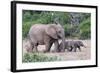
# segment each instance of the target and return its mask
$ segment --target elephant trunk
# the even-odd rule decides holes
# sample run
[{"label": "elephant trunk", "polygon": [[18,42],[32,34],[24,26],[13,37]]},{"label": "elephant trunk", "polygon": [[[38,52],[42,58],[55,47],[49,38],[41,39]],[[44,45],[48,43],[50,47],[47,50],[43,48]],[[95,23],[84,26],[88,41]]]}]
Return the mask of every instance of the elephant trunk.
[{"label": "elephant trunk", "polygon": [[65,50],[65,37],[66,36],[62,37],[62,47],[61,51],[64,52]]},{"label": "elephant trunk", "polygon": [[84,48],[88,48],[84,45],[83,46]]}]

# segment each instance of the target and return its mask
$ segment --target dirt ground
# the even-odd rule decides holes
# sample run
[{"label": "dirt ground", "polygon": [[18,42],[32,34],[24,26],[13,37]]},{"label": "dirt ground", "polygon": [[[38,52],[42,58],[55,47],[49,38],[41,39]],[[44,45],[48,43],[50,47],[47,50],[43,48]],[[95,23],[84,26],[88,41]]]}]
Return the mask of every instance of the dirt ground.
[{"label": "dirt ground", "polygon": [[[81,51],[80,52],[78,48],[76,52],[71,51],[73,52],[69,52],[66,50],[65,52],[55,53],[54,52],[44,53],[43,52],[45,49],[45,45],[39,45],[38,48],[39,52],[41,52],[45,55],[50,56],[56,56],[62,59],[63,60],[86,60],[91,58],[91,41],[89,40],[79,40],[83,42],[83,43],[86,47],[87,48],[81,47]],[[28,45],[28,42],[26,43],[25,39],[23,42],[23,54],[26,53],[25,46],[27,43]],[[54,49],[54,44],[51,48],[51,51],[55,50]]]}]

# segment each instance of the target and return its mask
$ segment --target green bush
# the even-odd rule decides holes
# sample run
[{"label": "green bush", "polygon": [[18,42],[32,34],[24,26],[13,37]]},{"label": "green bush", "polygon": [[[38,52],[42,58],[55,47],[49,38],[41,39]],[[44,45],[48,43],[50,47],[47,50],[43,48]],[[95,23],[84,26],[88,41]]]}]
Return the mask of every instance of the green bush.
[{"label": "green bush", "polygon": [[31,26],[32,26],[32,23],[30,22],[26,22],[28,23],[23,24],[22,30],[22,34],[23,38],[27,37],[27,35]]},{"label": "green bush", "polygon": [[23,62],[46,62],[50,61],[48,62],[53,61],[60,61],[61,59],[56,56],[47,56],[43,54],[37,53],[30,53],[32,54],[27,53],[25,54],[24,54],[23,58]]},{"label": "green bush", "polygon": [[87,39],[91,38],[91,25],[90,18],[87,19],[80,24],[80,38],[83,39]]},{"label": "green bush", "polygon": [[[75,13],[72,12],[58,12],[58,11],[32,11],[32,10],[23,10],[22,14],[23,14],[23,17],[22,18],[23,21],[22,22],[23,25],[22,25],[22,36],[23,38],[26,38],[29,31],[30,27],[35,24],[51,24],[51,23],[54,23],[55,20],[57,20],[64,27],[64,30],[65,30],[65,37],[67,37],[67,38],[76,38],[76,37],[81,39],[88,39],[88,38],[91,38],[91,30],[90,29],[91,28],[91,21],[90,18],[91,18],[91,16],[90,13],[76,13],[76,15],[75,15]],[[73,15],[71,16],[70,13],[73,13]],[[75,23],[75,22],[77,22],[78,24]],[[76,16],[78,14],[78,16]],[[75,18],[75,16],[77,17]],[[73,23],[72,21],[74,21]],[[77,21],[76,21],[77,18]],[[74,18],[73,17],[74,17]],[[78,21],[78,22],[77,21]],[[74,23],[75,23],[75,24]]]}]

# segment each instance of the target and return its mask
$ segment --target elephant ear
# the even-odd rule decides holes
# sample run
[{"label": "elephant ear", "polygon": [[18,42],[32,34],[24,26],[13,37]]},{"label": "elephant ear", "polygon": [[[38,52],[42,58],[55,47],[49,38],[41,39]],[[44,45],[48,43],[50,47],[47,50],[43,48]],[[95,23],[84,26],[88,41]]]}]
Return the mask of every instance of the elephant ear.
[{"label": "elephant ear", "polygon": [[46,31],[47,35],[48,35],[53,38],[56,39],[58,39],[56,29],[55,30],[54,26],[48,26],[46,29]]}]

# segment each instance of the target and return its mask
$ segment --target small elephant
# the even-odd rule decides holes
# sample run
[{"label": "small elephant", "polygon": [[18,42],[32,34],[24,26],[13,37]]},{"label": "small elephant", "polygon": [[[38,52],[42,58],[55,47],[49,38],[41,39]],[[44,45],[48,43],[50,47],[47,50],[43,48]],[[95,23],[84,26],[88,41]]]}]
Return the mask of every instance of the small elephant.
[{"label": "small elephant", "polygon": [[64,49],[64,44],[65,36],[63,27],[59,24],[44,24],[46,25],[42,24],[36,24],[34,25],[30,28],[29,33],[28,32],[30,43],[31,41],[32,48],[30,48],[32,52],[34,47],[35,52],[38,52],[37,46],[40,45],[45,45],[46,50],[43,52],[49,52],[52,45],[54,42],[55,47],[55,51],[58,51],[58,47],[59,43],[58,40],[61,39],[62,39],[62,45],[63,45],[62,49]]},{"label": "small elephant", "polygon": [[[74,43],[71,41],[65,41],[64,44],[65,44],[65,48],[63,49],[67,49],[69,52],[70,50],[70,49],[74,48]],[[59,45],[59,52],[62,51],[62,46],[63,48],[62,41]],[[64,51],[65,51],[65,50],[64,50]]]},{"label": "small elephant", "polygon": [[74,48],[74,52],[76,52],[77,48],[81,51],[81,47],[87,48],[86,47],[83,43],[82,41],[73,41],[74,46],[75,47],[70,49],[71,52]]},{"label": "small elephant", "polygon": [[[77,48],[81,51],[81,47],[80,49],[81,46],[86,48],[82,41],[65,41],[65,49],[68,49],[66,50],[70,51],[74,50],[75,53]],[[62,45],[62,41],[59,46],[59,51],[61,51]]]}]

